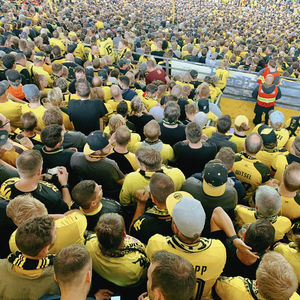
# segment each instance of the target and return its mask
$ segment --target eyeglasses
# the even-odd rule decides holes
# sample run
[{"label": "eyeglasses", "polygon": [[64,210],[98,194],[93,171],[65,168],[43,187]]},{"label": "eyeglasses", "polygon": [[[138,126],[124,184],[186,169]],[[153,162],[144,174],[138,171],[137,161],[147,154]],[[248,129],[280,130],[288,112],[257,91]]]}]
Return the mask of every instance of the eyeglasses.
[{"label": "eyeglasses", "polygon": [[7,119],[6,120],[4,124],[1,125],[3,126],[0,126],[0,128],[2,128],[11,122],[9,121],[11,120]]}]

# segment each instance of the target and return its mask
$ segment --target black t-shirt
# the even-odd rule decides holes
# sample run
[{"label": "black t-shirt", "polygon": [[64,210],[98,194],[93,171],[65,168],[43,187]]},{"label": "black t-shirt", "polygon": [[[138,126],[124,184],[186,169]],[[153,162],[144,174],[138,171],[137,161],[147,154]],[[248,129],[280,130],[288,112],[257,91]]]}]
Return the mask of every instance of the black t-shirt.
[{"label": "black t-shirt", "polygon": [[69,173],[71,169],[70,165],[70,161],[72,156],[75,152],[71,150],[67,149],[63,149],[63,147],[60,147],[54,150],[50,151],[46,150],[44,145],[35,145],[33,149],[36,150],[40,151],[41,154],[43,158],[43,172],[47,172],[48,169],[53,168],[59,166],[63,166],[67,168],[67,169]]},{"label": "black t-shirt", "polygon": [[150,237],[156,234],[160,234],[164,236],[172,236],[173,232],[171,227],[172,219],[168,213],[168,212],[164,210],[160,210],[155,206],[149,209],[141,216],[134,222],[131,228],[130,234],[138,239],[145,244],[147,244]]},{"label": "black t-shirt", "polygon": [[0,228],[1,232],[0,247],[0,258],[6,258],[10,253],[11,252],[9,248],[9,240],[11,235],[17,228],[17,227],[7,215],[6,213],[6,209],[8,202],[8,201],[1,198],[0,199]]},{"label": "black t-shirt", "polygon": [[112,199],[103,198],[101,201],[102,206],[101,209],[94,214],[85,214],[85,215],[87,219],[87,230],[92,231],[94,231],[95,226],[96,226],[99,219],[103,214],[108,213],[117,213],[121,215],[122,215],[122,211],[121,206],[118,202]]},{"label": "black t-shirt", "polygon": [[132,172],[135,171],[130,161],[132,158],[132,153],[129,153],[127,150],[127,153],[120,153],[115,151],[117,150],[113,149],[113,152],[106,157],[113,160],[118,164],[118,166],[124,175]]},{"label": "black t-shirt", "polygon": [[9,200],[13,199],[17,196],[29,193],[35,198],[40,201],[45,205],[47,209],[49,214],[60,214],[64,213],[69,210],[68,206],[62,199],[62,195],[56,186],[50,183],[43,181],[39,181],[36,189],[32,191],[26,192],[26,193],[19,190],[15,187],[15,183],[21,179],[18,178],[11,178],[4,182],[1,186],[1,194],[5,199]]},{"label": "black t-shirt", "polygon": [[146,139],[145,138],[143,131],[144,126],[149,122],[155,118],[151,115],[143,114],[143,115],[139,117],[134,115],[132,116],[128,116],[128,118],[127,119],[134,124],[136,128],[136,132],[140,135],[142,140]]},{"label": "black t-shirt", "polygon": [[205,164],[211,160],[214,159],[217,153],[217,149],[215,145],[206,143],[204,142],[201,148],[195,149],[189,146],[188,142],[182,141],[177,143],[173,146],[175,157],[175,161],[170,164],[179,168],[184,174],[186,178],[190,177],[193,173],[201,172],[204,168]]},{"label": "black t-shirt", "polygon": [[73,123],[76,130],[81,132],[87,135],[93,131],[100,129],[99,119],[103,117],[107,113],[107,109],[102,101],[98,99],[92,100],[70,100],[69,102],[68,111],[70,119]]},{"label": "black t-shirt", "polygon": [[168,144],[172,146],[178,142],[186,139],[185,128],[185,126],[181,124],[177,124],[179,125],[175,128],[168,128],[163,125],[163,123],[160,123],[161,134],[160,139],[163,143]]},{"label": "black t-shirt", "polygon": [[229,240],[223,231],[217,231],[212,233],[211,232],[210,238],[217,239],[219,239],[224,245],[226,249],[227,258],[226,260],[226,264],[223,270],[222,275],[230,277],[240,276],[246,278],[250,278],[248,279],[255,280],[256,278],[256,271],[260,262],[262,258],[265,253],[259,254],[260,258],[256,260],[255,264],[250,265],[246,265],[241,262],[238,258],[236,254],[236,248],[233,244],[233,242]]}]

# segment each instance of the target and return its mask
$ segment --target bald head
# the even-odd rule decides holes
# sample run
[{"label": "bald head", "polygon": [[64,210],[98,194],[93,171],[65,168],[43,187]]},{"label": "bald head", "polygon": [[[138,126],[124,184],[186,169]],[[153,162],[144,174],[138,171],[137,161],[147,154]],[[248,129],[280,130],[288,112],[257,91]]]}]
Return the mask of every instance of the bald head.
[{"label": "bald head", "polygon": [[251,134],[247,136],[245,143],[245,148],[246,152],[250,155],[255,155],[261,150],[262,146],[262,141],[261,136],[257,133],[251,133]]},{"label": "bald head", "polygon": [[75,61],[74,56],[72,53],[68,53],[68,55],[67,53],[65,57],[66,61],[74,62]]},{"label": "bald head", "polygon": [[272,74],[268,74],[265,79],[265,83],[269,85],[272,85],[274,81],[274,76]]},{"label": "bald head", "polygon": [[110,91],[111,89],[111,94],[114,99],[118,99],[121,95],[121,92],[119,86],[115,85],[112,85]]}]

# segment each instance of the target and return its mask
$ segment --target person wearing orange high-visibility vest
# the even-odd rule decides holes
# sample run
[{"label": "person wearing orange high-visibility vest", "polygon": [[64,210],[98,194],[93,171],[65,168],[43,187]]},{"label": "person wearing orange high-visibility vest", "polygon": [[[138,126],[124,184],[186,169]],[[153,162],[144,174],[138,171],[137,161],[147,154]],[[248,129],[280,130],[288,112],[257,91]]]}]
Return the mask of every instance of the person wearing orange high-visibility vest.
[{"label": "person wearing orange high-visibility vest", "polygon": [[272,82],[276,85],[279,85],[280,81],[280,74],[277,70],[276,67],[276,63],[274,60],[270,60],[267,66],[268,67],[266,67],[258,73],[258,78],[257,83],[259,84],[263,84],[265,83],[265,79],[268,74],[272,74],[274,78],[274,82]]},{"label": "person wearing orange high-visibility vest", "polygon": [[262,121],[262,116],[265,112],[265,123],[268,124],[269,114],[270,111],[274,109],[275,103],[277,99],[281,98],[281,92],[280,88],[276,85],[274,83],[274,77],[272,74],[268,74],[265,78],[265,83],[261,84],[257,87],[255,89],[252,93],[253,98],[257,99],[257,102],[254,110],[255,114],[255,119],[254,117],[253,123],[256,125],[261,123]]}]

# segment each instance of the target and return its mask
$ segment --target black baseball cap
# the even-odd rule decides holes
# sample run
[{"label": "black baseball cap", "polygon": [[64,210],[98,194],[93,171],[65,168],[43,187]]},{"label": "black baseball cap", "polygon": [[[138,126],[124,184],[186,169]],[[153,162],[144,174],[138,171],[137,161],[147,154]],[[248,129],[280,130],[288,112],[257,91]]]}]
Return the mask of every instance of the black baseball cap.
[{"label": "black baseball cap", "polygon": [[83,151],[85,155],[90,155],[95,152],[99,150],[101,150],[106,147],[109,143],[108,135],[105,133],[99,130],[98,130],[89,134],[86,140],[86,143],[84,147],[84,151]]},{"label": "black baseball cap", "polygon": [[209,100],[204,98],[200,99],[199,99],[197,103],[198,103],[199,112],[200,111],[201,111],[205,113],[208,113],[209,111]]}]

